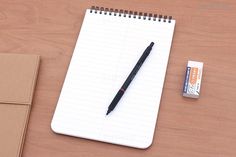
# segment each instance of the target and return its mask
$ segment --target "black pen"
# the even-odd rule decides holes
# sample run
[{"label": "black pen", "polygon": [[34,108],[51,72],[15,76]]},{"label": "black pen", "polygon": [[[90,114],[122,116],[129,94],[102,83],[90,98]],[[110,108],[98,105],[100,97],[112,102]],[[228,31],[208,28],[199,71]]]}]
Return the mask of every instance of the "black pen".
[{"label": "black pen", "polygon": [[144,62],[149,54],[150,54],[150,50],[151,51],[154,44],[154,42],[150,42],[152,43],[147,47],[138,61],[129,75],[118,92],[117,93],[116,95],[109,106],[106,114],[107,115],[112,111],[113,111],[116,106],[123,95],[125,91],[126,90],[133,79]]}]

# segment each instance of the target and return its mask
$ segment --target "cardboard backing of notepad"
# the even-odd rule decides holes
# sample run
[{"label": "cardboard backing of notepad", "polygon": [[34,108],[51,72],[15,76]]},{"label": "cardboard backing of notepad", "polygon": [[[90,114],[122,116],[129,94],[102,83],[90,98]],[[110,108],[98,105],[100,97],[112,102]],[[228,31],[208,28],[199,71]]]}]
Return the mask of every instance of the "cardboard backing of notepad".
[{"label": "cardboard backing of notepad", "polygon": [[36,82],[40,58],[38,55],[11,54],[0,53],[0,157],[17,157],[21,156],[22,152],[23,145],[30,112],[32,104],[33,95]]}]

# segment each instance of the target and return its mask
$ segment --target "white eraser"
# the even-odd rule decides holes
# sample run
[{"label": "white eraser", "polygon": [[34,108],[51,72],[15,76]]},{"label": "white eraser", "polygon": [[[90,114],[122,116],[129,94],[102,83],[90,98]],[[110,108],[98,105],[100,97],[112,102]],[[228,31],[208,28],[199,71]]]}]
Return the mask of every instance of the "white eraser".
[{"label": "white eraser", "polygon": [[183,96],[193,98],[199,98],[200,92],[201,82],[202,78],[203,66],[203,62],[192,61],[188,61],[187,67],[186,70],[185,79],[183,89]]}]

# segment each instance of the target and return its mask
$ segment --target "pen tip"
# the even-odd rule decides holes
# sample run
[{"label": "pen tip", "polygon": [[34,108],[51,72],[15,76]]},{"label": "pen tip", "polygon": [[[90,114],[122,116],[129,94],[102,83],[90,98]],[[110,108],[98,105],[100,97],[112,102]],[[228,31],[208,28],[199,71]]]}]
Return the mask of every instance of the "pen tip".
[{"label": "pen tip", "polygon": [[106,114],[107,115],[112,111],[108,110]]}]

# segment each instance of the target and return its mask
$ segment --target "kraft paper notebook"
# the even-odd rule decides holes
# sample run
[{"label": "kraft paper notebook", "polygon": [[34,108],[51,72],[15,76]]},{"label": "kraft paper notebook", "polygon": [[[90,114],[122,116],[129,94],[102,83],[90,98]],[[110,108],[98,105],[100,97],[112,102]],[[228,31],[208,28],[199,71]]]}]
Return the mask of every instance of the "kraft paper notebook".
[{"label": "kraft paper notebook", "polygon": [[10,54],[0,53],[0,157],[20,157],[22,152],[23,145],[29,117],[30,111],[32,104],[32,100],[37,77],[38,70],[39,64],[39,56],[35,55],[14,54]]},{"label": "kraft paper notebook", "polygon": [[[139,148],[146,148],[150,146],[152,142],[156,124],[159,107],[165,76],[173,35],[175,23],[171,16],[166,16],[113,9],[108,9],[94,7],[87,9],[65,80],[51,124],[52,130],[57,133],[116,144]],[[115,95],[146,48],[151,42],[155,43],[150,54],[144,63],[121,99],[113,112],[106,116],[107,109]]]}]

